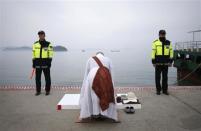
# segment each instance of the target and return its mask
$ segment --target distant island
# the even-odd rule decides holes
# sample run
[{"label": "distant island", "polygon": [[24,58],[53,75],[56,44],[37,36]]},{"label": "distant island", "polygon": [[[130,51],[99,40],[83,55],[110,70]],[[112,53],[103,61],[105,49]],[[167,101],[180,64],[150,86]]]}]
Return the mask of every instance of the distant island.
[{"label": "distant island", "polygon": [[[7,47],[1,49],[4,51],[28,51],[32,50],[32,48],[27,46],[23,46],[19,47]],[[59,52],[65,52],[69,50],[65,47],[63,46],[58,45],[60,46],[53,46],[54,51]]]},{"label": "distant island", "polygon": [[65,47],[63,46],[53,46],[54,51],[64,51],[64,52],[69,50]]},{"label": "distant island", "polygon": [[32,50],[32,48],[31,47],[23,46],[21,47],[6,47],[1,49],[4,51],[11,51],[20,50],[18,51],[25,50]]}]

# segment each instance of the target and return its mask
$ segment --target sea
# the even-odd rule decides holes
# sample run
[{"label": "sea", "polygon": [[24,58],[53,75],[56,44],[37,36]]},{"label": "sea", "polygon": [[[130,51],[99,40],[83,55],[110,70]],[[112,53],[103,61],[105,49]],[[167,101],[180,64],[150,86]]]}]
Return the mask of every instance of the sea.
[{"label": "sea", "polygon": [[[133,51],[128,51],[124,50],[120,51],[112,51],[108,50],[104,51],[105,55],[110,58],[112,62],[113,78],[114,83],[115,87],[133,87],[154,86],[155,84],[155,71],[151,63],[151,59],[141,58],[136,60],[136,57]],[[87,60],[97,52],[92,50],[88,51],[82,50],[72,50],[65,52],[55,52],[51,68],[51,75],[52,85],[61,86],[81,86],[83,79]],[[26,50],[24,51],[5,51],[1,50],[0,53],[0,86],[11,85],[35,85],[35,79],[29,79],[32,71],[32,57],[31,51]],[[168,81],[169,85],[176,85],[177,75],[176,68],[170,66],[168,76]],[[45,85],[44,74],[42,77],[42,84]]]}]

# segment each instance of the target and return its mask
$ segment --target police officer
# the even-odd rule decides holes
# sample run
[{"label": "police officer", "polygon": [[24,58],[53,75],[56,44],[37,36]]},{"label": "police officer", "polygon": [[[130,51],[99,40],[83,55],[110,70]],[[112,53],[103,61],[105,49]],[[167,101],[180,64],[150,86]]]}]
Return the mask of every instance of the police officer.
[{"label": "police officer", "polygon": [[[162,90],[165,95],[169,95],[168,90],[168,67],[170,67],[172,66],[173,58],[173,52],[172,45],[170,41],[166,39],[166,31],[164,30],[160,30],[159,33],[159,39],[155,40],[152,45],[152,63],[155,68],[155,75],[156,93],[158,95],[160,95],[162,89]],[[162,75],[162,88],[161,86],[160,79],[161,81],[161,73]]]},{"label": "police officer", "polygon": [[39,40],[40,41],[36,41],[33,45],[32,55],[33,65],[34,70],[35,68],[36,78],[35,76],[36,84],[36,96],[40,95],[41,91],[41,77],[42,71],[44,74],[46,83],[45,87],[46,95],[49,95],[50,91],[51,83],[50,69],[53,55],[53,47],[51,43],[45,40],[45,33],[44,31],[40,31],[38,32]]}]

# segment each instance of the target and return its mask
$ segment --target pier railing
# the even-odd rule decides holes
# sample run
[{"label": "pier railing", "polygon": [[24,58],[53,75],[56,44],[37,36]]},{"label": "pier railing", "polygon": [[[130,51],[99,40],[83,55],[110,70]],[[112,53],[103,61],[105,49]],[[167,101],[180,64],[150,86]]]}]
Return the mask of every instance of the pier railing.
[{"label": "pier railing", "polygon": [[201,41],[190,41],[186,42],[179,42],[175,43],[175,50],[187,51],[196,52],[201,52]]}]

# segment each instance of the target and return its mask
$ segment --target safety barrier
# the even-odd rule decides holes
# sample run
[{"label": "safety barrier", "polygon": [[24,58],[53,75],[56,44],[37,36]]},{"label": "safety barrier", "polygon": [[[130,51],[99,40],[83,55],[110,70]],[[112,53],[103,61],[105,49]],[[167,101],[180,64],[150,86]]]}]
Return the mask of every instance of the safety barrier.
[{"label": "safety barrier", "polygon": [[[35,90],[35,86],[33,85],[21,85],[23,86],[19,85],[0,85],[0,91],[13,91],[30,90]],[[155,87],[148,86],[146,87],[116,87],[114,88],[115,92],[120,92],[137,91],[146,91],[146,90],[148,91],[155,90]],[[54,90],[67,91],[80,91],[81,87],[79,86],[53,86],[50,88]],[[201,86],[171,86],[170,85],[169,90],[201,90]],[[42,89],[46,88],[43,85]]]},{"label": "safety barrier", "polygon": [[201,41],[190,41],[186,42],[179,42],[175,43],[175,50],[182,51],[198,52],[201,52]]}]

